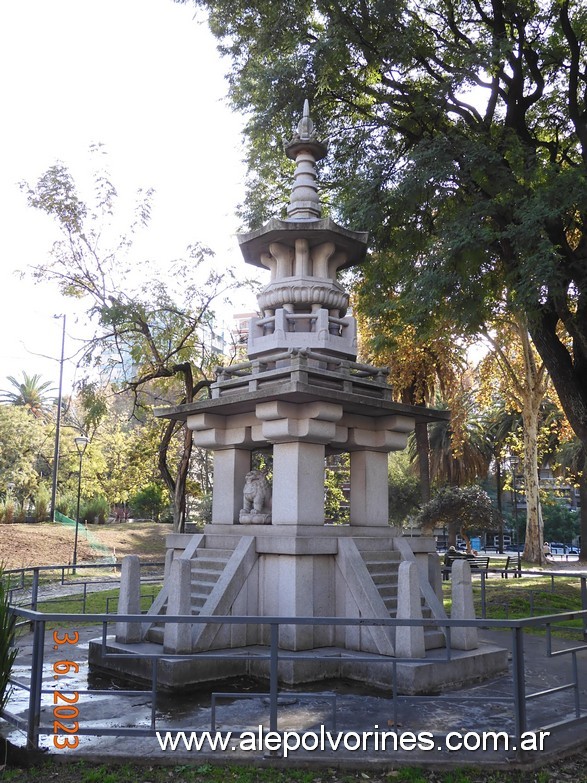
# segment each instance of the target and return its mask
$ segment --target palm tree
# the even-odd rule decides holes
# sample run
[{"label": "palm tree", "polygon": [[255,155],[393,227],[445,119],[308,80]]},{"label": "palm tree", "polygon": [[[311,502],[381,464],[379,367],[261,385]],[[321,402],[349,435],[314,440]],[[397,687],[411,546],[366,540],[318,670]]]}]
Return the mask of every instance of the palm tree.
[{"label": "palm tree", "polygon": [[[473,400],[470,394],[465,394],[460,401],[459,410],[462,420],[459,424],[460,434],[456,442],[451,422],[445,421],[436,422],[429,427],[430,469],[430,477],[437,485],[465,486],[480,478],[486,477],[491,459],[491,449]],[[417,457],[417,450],[413,439],[409,445],[410,458],[415,461]],[[447,407],[437,403],[437,407]]]},{"label": "palm tree", "polygon": [[48,392],[51,386],[51,381],[42,381],[41,376],[37,374],[30,376],[24,371],[22,373],[23,378],[20,382],[12,376],[8,376],[7,379],[15,390],[5,390],[0,392],[0,396],[3,402],[24,407],[34,416],[39,419],[49,410]]}]

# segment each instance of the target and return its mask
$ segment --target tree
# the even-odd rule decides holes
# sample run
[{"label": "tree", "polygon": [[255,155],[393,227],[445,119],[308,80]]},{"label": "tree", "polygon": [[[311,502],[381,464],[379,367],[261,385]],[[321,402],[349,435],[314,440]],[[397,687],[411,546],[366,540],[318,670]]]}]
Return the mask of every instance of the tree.
[{"label": "tree", "polygon": [[[463,411],[462,420],[453,424],[455,417],[449,422],[443,421],[435,422],[430,429],[431,476],[437,485],[465,486],[477,480],[486,478],[491,460],[491,449],[475,402],[470,392],[463,393],[457,410]],[[454,436],[458,426],[458,439]]]},{"label": "tree", "polygon": [[389,455],[388,466],[388,489],[389,511],[389,521],[392,525],[402,527],[411,516],[417,513],[421,505],[421,493],[419,483],[410,464],[407,452],[393,452]]},{"label": "tree", "polygon": [[569,509],[565,503],[555,497],[551,497],[546,500],[544,504],[544,520],[545,538],[550,541],[559,541],[565,544],[571,544],[578,533],[578,516],[576,512]]},{"label": "tree", "polygon": [[[377,291],[361,291],[357,304],[358,325],[361,342],[361,355],[368,362],[377,365],[383,365],[389,368],[394,399],[405,404],[425,406],[433,403],[437,392],[445,399],[456,401],[464,362],[464,346],[457,344],[450,334],[449,323],[439,324],[437,336],[422,339],[409,323],[405,313],[397,310],[393,321],[385,314],[379,318],[377,307]],[[424,422],[416,422],[413,441],[414,447],[413,457],[417,463],[420,480],[421,503],[430,501],[431,489],[430,443],[428,425]]]},{"label": "tree", "polygon": [[22,407],[0,405],[0,494],[19,499],[22,504],[32,497],[41,483],[41,465],[47,464],[43,458],[44,452],[47,460],[52,449],[52,444],[46,424],[29,413]]},{"label": "tree", "polygon": [[429,503],[422,508],[416,519],[423,529],[432,534],[435,527],[447,527],[451,538],[457,527],[466,544],[467,551],[471,553],[471,546],[468,533],[475,531],[484,531],[496,527],[496,514],[488,494],[477,485],[471,485],[467,487],[445,487],[440,490]]},{"label": "tree", "polygon": [[490,389],[489,394],[495,393],[496,388],[510,410],[519,412],[522,418],[524,491],[526,499],[526,530],[524,556],[527,561],[540,564],[544,562],[543,541],[543,526],[539,487],[539,442],[541,411],[550,382],[546,367],[537,354],[530,337],[525,319],[520,313],[513,316],[502,316],[494,322],[492,330],[485,330],[485,336],[492,349],[482,362],[480,368],[481,386]]},{"label": "tree", "polygon": [[40,375],[36,374],[29,376],[24,370],[22,373],[23,379],[20,381],[9,375],[7,379],[14,388],[14,390],[3,390],[0,394],[4,402],[18,406],[22,406],[37,418],[41,418],[48,412],[50,405],[48,398],[48,392],[51,387],[51,381],[42,381]]},{"label": "tree", "polygon": [[[134,220],[128,233],[118,237],[110,248],[105,247],[108,232],[113,233],[112,222],[118,195],[106,172],[97,173],[95,180],[95,205],[81,199],[69,170],[60,163],[48,168],[34,186],[23,185],[29,205],[44,212],[56,221],[62,239],[54,244],[48,262],[32,269],[37,280],[56,282],[62,294],[84,300],[95,334],[84,342],[77,360],[93,374],[102,373],[119,389],[133,392],[136,416],[151,415],[155,405],[192,403],[209,388],[211,370],[216,358],[207,346],[206,334],[215,319],[212,307],[234,284],[233,272],[213,265],[213,252],[199,244],[188,248],[188,258],[169,265],[164,275],[151,264],[141,261],[140,272],[129,255],[135,230],[149,222],[152,192],[140,193]],[[174,503],[174,530],[183,530],[185,522],[185,497],[192,443],[192,431],[170,419],[165,425],[159,446],[159,469]],[[180,442],[176,459],[172,463],[174,439]]]},{"label": "tree", "polygon": [[[423,5],[412,2],[297,0],[276,4],[263,0],[201,0],[197,3],[210,11],[210,26],[232,61],[229,79],[233,105],[248,112],[249,164],[255,173],[244,213],[252,224],[264,218],[263,210],[280,187],[279,179],[257,186],[281,156],[274,139],[287,135],[304,97],[310,97],[318,126],[329,133],[332,150],[326,173],[334,202],[353,228],[369,229],[378,256],[364,271],[370,285],[377,286],[382,276],[404,303],[409,302],[413,322],[431,333],[437,317],[448,312],[468,335],[491,321],[506,289],[510,294],[508,309],[526,316],[529,333],[550,375],[565,412],[587,455],[587,17],[580,0],[481,0],[431,0]],[[587,558],[587,512],[582,510],[582,557]]]}]

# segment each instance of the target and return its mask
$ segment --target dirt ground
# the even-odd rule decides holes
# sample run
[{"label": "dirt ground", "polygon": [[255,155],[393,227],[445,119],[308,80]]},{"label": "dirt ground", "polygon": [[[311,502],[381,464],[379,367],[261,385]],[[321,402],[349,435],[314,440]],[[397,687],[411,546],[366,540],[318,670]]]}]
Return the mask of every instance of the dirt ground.
[{"label": "dirt ground", "polygon": [[[74,539],[74,527],[55,523],[42,523],[40,524],[22,524],[0,525],[0,562],[5,569],[22,568],[37,565],[58,565],[70,563],[73,557]],[[146,559],[165,559],[165,536],[173,531],[170,525],[147,522],[128,522],[88,526],[88,540],[84,528],[80,526],[78,537],[77,562],[94,562],[107,555],[116,557],[117,561],[127,554],[137,554]],[[91,542],[102,547],[91,546]]]}]

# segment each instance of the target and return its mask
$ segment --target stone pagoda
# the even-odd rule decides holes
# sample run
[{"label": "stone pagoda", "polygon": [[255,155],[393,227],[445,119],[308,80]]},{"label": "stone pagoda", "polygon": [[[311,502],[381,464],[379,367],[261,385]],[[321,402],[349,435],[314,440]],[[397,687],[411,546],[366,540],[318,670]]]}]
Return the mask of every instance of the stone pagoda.
[{"label": "stone pagoda", "polygon": [[[356,322],[348,312],[349,296],[337,279],[338,271],[365,262],[367,234],[347,230],[322,215],[316,180],[316,162],[326,155],[326,146],[316,138],[307,101],[297,131],[284,150],[296,165],[287,218],[270,220],[264,227],[238,237],[244,261],[270,271],[270,280],[258,296],[259,314],[250,321],[247,362],[220,368],[209,399],[160,411],[158,415],[183,421],[193,432],[196,446],[212,451],[214,468],[212,520],[199,535],[170,535],[164,587],[150,611],[149,622],[136,626],[119,623],[114,649],[135,649],[139,658],[124,671],[149,679],[150,663],[140,661],[140,651],[163,645],[165,653],[208,653],[217,649],[237,652],[230,661],[172,660],[160,667],[159,682],[170,689],[236,674],[267,675],[267,661],[244,658],[267,648],[270,627],[262,624],[157,624],[159,615],[351,618],[446,618],[441,600],[440,569],[432,537],[405,537],[388,523],[388,453],[404,449],[416,422],[431,422],[448,416],[446,412],[393,403],[385,369],[357,363]],[[418,663],[397,665],[400,687],[410,693],[443,686],[505,667],[502,651],[479,650],[476,637],[466,633],[461,661],[453,660],[438,670],[438,649],[446,644],[441,626],[427,628],[322,624],[313,625],[281,624],[278,644],[286,659],[279,665],[280,680],[292,684],[332,677],[347,677],[375,684],[390,683],[393,656],[418,659]],[[340,525],[325,522],[325,456],[350,454],[350,524]],[[138,564],[126,564],[120,611],[137,611]],[[270,476],[253,467],[255,452],[272,455]],[[318,652],[328,652],[329,661],[311,659]],[[354,659],[372,655],[378,666]],[[93,664],[105,669],[94,653]]]}]

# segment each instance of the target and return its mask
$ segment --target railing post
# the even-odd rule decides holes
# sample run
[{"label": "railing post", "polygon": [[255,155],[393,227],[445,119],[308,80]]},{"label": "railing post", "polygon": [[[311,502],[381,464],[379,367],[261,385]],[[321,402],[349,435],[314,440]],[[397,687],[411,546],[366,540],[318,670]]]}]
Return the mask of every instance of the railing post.
[{"label": "railing post", "polygon": [[514,704],[516,736],[517,742],[526,730],[526,708],[525,685],[524,648],[523,628],[517,626],[512,628],[512,667]]},{"label": "railing post", "polygon": [[37,611],[38,598],[39,578],[39,568],[35,567],[33,570],[33,575],[31,593],[31,608],[33,611]]},{"label": "railing post", "polygon": [[[583,576],[581,578],[581,592],[582,610],[587,612],[587,578]],[[587,641],[587,616],[583,615],[583,636],[585,641]]]},{"label": "railing post", "polygon": [[152,661],[151,682],[152,683],[151,690],[151,729],[156,730],[156,720],[157,698],[157,691],[158,685],[157,681],[158,671],[158,659],[153,657]]},{"label": "railing post", "polygon": [[578,720],[581,716],[581,702],[579,686],[579,673],[578,669],[577,656],[575,651],[571,652],[572,660],[573,682],[575,715]]},{"label": "railing post", "polygon": [[28,713],[27,722],[27,748],[37,750],[38,748],[38,729],[40,721],[41,697],[43,670],[45,621],[41,620],[36,620],[34,630],[31,670],[31,676]]}]

